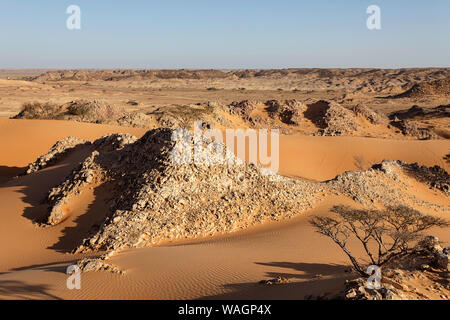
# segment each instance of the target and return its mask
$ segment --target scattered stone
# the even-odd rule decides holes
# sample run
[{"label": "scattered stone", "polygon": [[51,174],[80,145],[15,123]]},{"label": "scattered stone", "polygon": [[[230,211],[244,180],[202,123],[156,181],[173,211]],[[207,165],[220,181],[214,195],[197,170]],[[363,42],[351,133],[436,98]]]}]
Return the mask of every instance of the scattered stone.
[{"label": "scattered stone", "polygon": [[430,269],[430,266],[427,264],[422,264],[420,267],[420,268],[422,271],[426,271]]},{"label": "scattered stone", "polygon": [[126,103],[133,106],[137,106],[140,104],[136,101],[134,100],[130,100]]},{"label": "scattered stone", "polygon": [[94,258],[92,259],[84,259],[80,260],[77,264],[80,269],[82,272],[103,271],[107,271],[113,273],[120,274],[124,274],[124,272],[117,267],[110,264],[105,263],[102,259],[98,258]]},{"label": "scattered stone", "polygon": [[290,282],[289,279],[286,278],[281,276],[277,276],[276,278],[268,280],[262,280],[258,283],[262,284],[267,285],[272,285],[285,284]]}]

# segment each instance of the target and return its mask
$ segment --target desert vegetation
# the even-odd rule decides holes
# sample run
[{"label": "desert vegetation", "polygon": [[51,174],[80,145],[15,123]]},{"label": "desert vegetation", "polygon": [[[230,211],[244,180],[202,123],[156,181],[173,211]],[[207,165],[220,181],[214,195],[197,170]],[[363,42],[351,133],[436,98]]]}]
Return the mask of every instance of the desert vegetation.
[{"label": "desert vegetation", "polygon": [[62,106],[51,102],[28,102],[23,104],[22,109],[17,115],[12,118],[17,119],[61,119],[62,117],[61,110],[62,112]]},{"label": "desert vegetation", "polygon": [[121,108],[110,104],[102,100],[92,100],[92,101],[81,99],[62,104],[58,104],[53,102],[40,102],[24,103],[21,110],[17,115],[12,118],[17,119],[29,119],[62,120],[69,120],[100,123],[105,123],[113,121],[124,115],[125,111]]},{"label": "desert vegetation", "polygon": [[350,260],[355,270],[363,276],[368,276],[366,270],[364,261],[355,257],[348,248],[348,242],[351,237],[356,238],[363,247],[369,261],[371,265],[376,265],[380,267],[394,259],[411,253],[414,244],[424,238],[424,231],[434,227],[446,227],[450,225],[447,221],[441,218],[423,214],[417,210],[404,206],[390,206],[383,210],[368,210],[354,209],[344,206],[336,206],[331,210],[338,215],[334,217],[326,217],[316,216],[310,221],[318,233],[327,236],[343,250]]}]

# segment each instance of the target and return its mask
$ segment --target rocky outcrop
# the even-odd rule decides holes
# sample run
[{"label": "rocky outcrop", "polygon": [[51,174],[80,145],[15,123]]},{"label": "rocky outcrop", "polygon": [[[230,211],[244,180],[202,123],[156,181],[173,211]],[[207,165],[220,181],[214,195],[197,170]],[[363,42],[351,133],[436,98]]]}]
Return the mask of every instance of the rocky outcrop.
[{"label": "rocky outcrop", "polygon": [[[288,178],[275,174],[267,174],[266,170],[255,164],[244,162],[236,157],[223,144],[203,138],[197,141],[190,135],[179,137],[180,132],[167,129],[149,130],[141,139],[125,134],[115,134],[103,137],[92,144],[90,155],[61,183],[50,191],[47,200],[49,212],[45,223],[55,226],[67,217],[65,209],[73,197],[81,193],[85,188],[107,183],[111,186],[108,203],[110,209],[101,225],[93,227],[90,234],[77,249],[78,252],[101,250],[113,252],[122,248],[155,245],[167,240],[195,238],[239,230],[265,221],[285,219],[311,208],[319,201],[331,194],[345,195],[366,206],[403,204],[421,206],[444,212],[446,208],[417,199],[408,191],[410,187],[406,174],[411,168],[401,162],[385,161],[367,170],[347,172],[330,181],[312,182]],[[193,152],[200,149],[204,150],[200,153]]]},{"label": "rocky outcrop", "polygon": [[442,248],[438,238],[434,236],[428,236],[418,244],[417,250],[421,250],[432,255],[432,259],[429,263],[436,266],[436,267],[445,271],[450,271],[450,247]]},{"label": "rocky outcrop", "polygon": [[394,119],[403,120],[418,120],[438,118],[443,118],[450,117],[450,105],[442,105],[432,108],[425,108],[415,105],[410,108],[406,110],[401,110],[393,112],[389,114],[389,119],[394,120]]},{"label": "rocky outcrop", "polygon": [[283,101],[273,100],[267,101],[266,104],[267,108],[266,109],[270,117],[274,119],[278,119],[282,122],[289,125],[299,125],[303,118],[303,114],[307,107],[306,105],[294,99],[288,100]]},{"label": "rocky outcrop", "polygon": [[90,144],[88,141],[69,136],[69,137],[58,141],[54,144],[46,154],[41,156],[34,162],[28,165],[26,170],[26,174],[30,174],[38,171],[52,164],[59,160],[66,155],[71,151],[80,146]]},{"label": "rocky outcrop", "polygon": [[431,188],[436,189],[444,193],[445,195],[450,196],[450,175],[442,168],[438,166],[429,167],[425,166],[421,166],[417,163],[408,164],[402,163],[405,170],[408,174],[412,176],[419,181],[427,185]]},{"label": "rocky outcrop", "polygon": [[251,113],[251,112],[258,108],[259,105],[261,105],[261,102],[252,100],[244,100],[242,101],[237,101],[233,102],[227,106],[227,108],[231,114],[235,114],[238,115],[243,118],[247,120]]},{"label": "rocky outcrop", "polygon": [[342,174],[329,181],[327,184],[331,189],[342,193],[350,197],[356,201],[367,206],[372,206],[376,204],[383,204],[394,203],[398,204],[410,202],[414,202],[419,205],[424,205],[424,203],[420,202],[407,192],[408,186],[401,177],[404,172],[405,166],[404,162],[398,161],[385,160],[381,163],[373,166],[367,170],[361,171],[349,171]]},{"label": "rocky outcrop", "polygon": [[73,196],[80,194],[87,185],[95,185],[105,181],[109,175],[99,163],[98,159],[105,153],[121,150],[126,145],[136,141],[136,138],[128,134],[115,134],[103,137],[95,141],[93,145],[95,149],[61,184],[51,189],[47,197],[47,202],[49,205],[49,213],[45,222],[51,225],[55,225],[59,223],[65,218],[66,214],[64,208],[69,202]]},{"label": "rocky outcrop", "polygon": [[408,136],[416,137],[420,140],[438,139],[441,138],[429,129],[424,127],[419,126],[419,124],[413,121],[407,120],[400,120],[396,118],[390,122],[391,125],[397,128],[401,131],[403,135]]},{"label": "rocky outcrop", "polygon": [[124,274],[124,271],[115,266],[105,262],[106,261],[102,258],[87,258],[80,260],[77,264],[81,271],[84,272],[101,271],[105,271],[122,275]]},{"label": "rocky outcrop", "polygon": [[360,104],[358,104],[350,109],[356,116],[360,116],[366,119],[371,123],[375,125],[387,125],[388,123],[388,119],[387,117],[376,112],[370,108],[364,105]]},{"label": "rocky outcrop", "polygon": [[[114,191],[111,195],[111,211],[100,229],[86,239],[77,251],[101,250],[113,250],[125,247],[135,247],[156,244],[165,240],[197,237],[238,230],[263,221],[287,218],[312,207],[317,193],[324,188],[321,185],[282,177],[278,175],[266,175],[259,166],[241,161],[227,150],[223,163],[174,163],[171,152],[185,146],[171,140],[173,131],[166,129],[158,129],[150,131],[139,140],[130,139],[127,143],[118,143],[119,139],[124,140],[123,135],[108,136],[94,143],[95,150],[91,154],[64,182],[51,190],[48,199],[50,207],[47,223],[54,225],[65,219],[64,205],[88,184],[96,184],[107,182],[114,185]],[[195,148],[192,140],[188,148]],[[204,148],[210,144],[203,141]]]},{"label": "rocky outcrop", "polygon": [[121,126],[131,127],[142,128],[148,128],[152,126],[152,124],[156,127],[157,122],[156,121],[153,117],[143,113],[131,113],[122,117],[117,120],[117,124]]},{"label": "rocky outcrop", "polygon": [[446,96],[450,95],[450,77],[443,79],[438,79],[436,80],[423,82],[413,85],[410,89],[399,95],[395,96],[395,98],[420,98],[430,96]]},{"label": "rocky outcrop", "polygon": [[359,126],[354,113],[335,102],[331,101],[321,100],[308,105],[308,109],[304,113],[305,117],[315,124],[319,129],[315,135],[328,136],[335,136],[351,134],[358,130]]}]

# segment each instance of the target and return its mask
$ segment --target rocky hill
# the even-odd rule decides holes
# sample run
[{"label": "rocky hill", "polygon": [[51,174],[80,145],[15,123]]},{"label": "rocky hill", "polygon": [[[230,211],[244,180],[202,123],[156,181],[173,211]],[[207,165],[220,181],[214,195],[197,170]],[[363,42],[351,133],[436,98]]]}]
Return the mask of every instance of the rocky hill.
[{"label": "rocky hill", "polygon": [[[410,191],[413,183],[420,183],[448,195],[449,175],[441,168],[420,167],[400,162],[386,161],[367,170],[347,172],[329,181],[313,182],[287,178],[274,174],[268,174],[267,170],[256,164],[244,162],[236,157],[223,144],[213,142],[209,139],[195,140],[189,135],[179,139],[178,132],[168,129],[149,130],[141,139],[125,134],[113,134],[97,140],[92,144],[71,138],[60,141],[45,155],[29,166],[28,174],[35,172],[71,152],[77,152],[78,148],[87,148],[91,152],[66,179],[50,190],[46,201],[49,207],[48,214],[42,224],[57,225],[67,217],[67,207],[73,199],[88,188],[106,184],[112,187],[108,203],[110,210],[101,226],[92,226],[91,235],[75,250],[79,252],[95,250],[105,250],[113,252],[122,248],[154,245],[166,240],[183,239],[202,237],[224,232],[231,232],[270,220],[286,219],[312,207],[331,194],[343,195],[365,206],[401,204],[429,208],[443,213],[446,209],[442,206],[419,199]],[[203,153],[192,158],[184,155],[194,154],[194,148],[203,147]]]},{"label": "rocky hill", "polygon": [[401,94],[396,96],[398,98],[420,98],[430,96],[450,96],[450,78],[446,78],[444,79],[439,79],[431,81],[423,82],[414,85],[408,90]]},{"label": "rocky hill", "polygon": [[221,80],[236,83],[236,80],[247,81],[270,81],[275,86],[274,80],[286,82],[298,81],[302,83],[301,87],[311,89],[328,89],[351,88],[361,92],[377,92],[381,93],[400,92],[408,88],[411,83],[418,83],[442,79],[450,77],[450,69],[446,68],[389,69],[368,69],[358,68],[348,69],[294,68],[289,69],[267,69],[259,70],[255,69],[237,70],[198,70],[190,69],[168,70],[147,70],[126,69],[110,70],[106,69],[100,70],[92,70],[88,69],[49,71],[38,76],[26,78],[30,80],[40,82],[75,81],[143,81],[184,80],[195,81],[207,84],[210,80]]}]

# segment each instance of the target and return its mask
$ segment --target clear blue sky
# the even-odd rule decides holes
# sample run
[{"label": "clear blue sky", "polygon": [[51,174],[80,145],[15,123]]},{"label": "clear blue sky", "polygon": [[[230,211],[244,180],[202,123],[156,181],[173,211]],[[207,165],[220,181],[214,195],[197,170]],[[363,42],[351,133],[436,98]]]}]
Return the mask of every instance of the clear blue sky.
[{"label": "clear blue sky", "polygon": [[[450,66],[450,0],[445,0],[276,0],[229,0],[225,1],[181,0],[116,1],[90,0],[0,0],[0,68],[270,68],[303,67],[401,67]],[[80,6],[82,13],[82,30],[70,31],[66,28],[66,8],[72,4]],[[373,3],[381,7],[382,30],[371,31],[366,28],[366,8]]]}]

